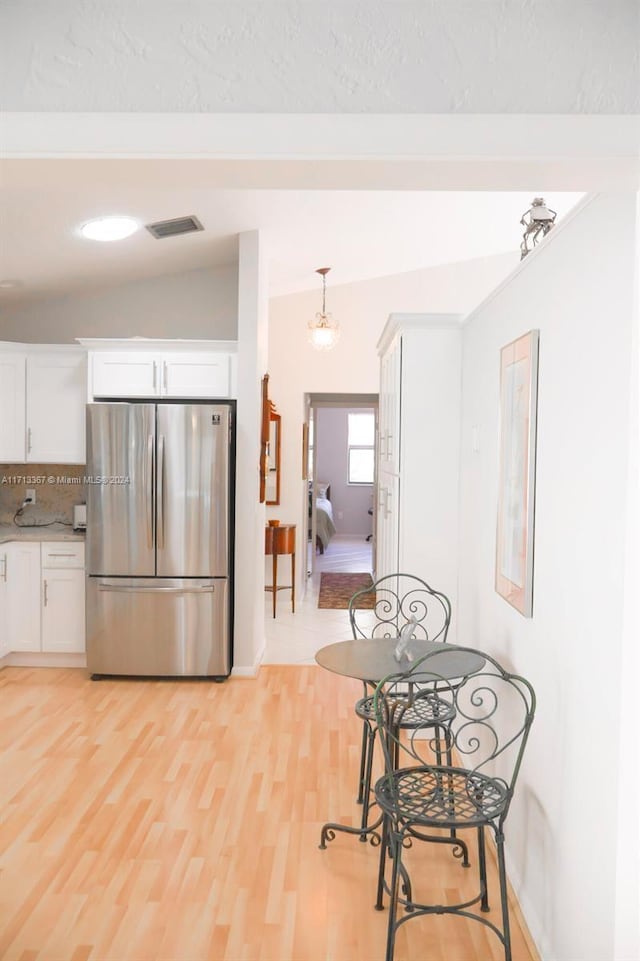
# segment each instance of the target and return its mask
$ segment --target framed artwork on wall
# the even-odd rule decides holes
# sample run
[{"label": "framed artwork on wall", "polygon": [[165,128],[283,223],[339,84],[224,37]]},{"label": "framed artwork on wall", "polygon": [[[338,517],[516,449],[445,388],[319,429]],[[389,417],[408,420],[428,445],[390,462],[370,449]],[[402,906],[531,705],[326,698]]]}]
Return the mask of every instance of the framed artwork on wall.
[{"label": "framed artwork on wall", "polygon": [[533,617],[533,599],[534,526],[539,330],[532,330],[504,347],[500,350],[500,448],[495,585],[496,592],[525,617]]}]

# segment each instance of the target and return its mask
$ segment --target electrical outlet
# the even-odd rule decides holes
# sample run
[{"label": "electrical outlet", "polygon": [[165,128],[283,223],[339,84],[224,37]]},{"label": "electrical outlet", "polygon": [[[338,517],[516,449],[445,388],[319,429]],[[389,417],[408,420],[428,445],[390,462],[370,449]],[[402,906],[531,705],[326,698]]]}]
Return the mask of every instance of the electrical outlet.
[{"label": "electrical outlet", "polygon": [[29,502],[32,504],[36,503],[36,489],[26,489],[25,496],[25,501]]}]

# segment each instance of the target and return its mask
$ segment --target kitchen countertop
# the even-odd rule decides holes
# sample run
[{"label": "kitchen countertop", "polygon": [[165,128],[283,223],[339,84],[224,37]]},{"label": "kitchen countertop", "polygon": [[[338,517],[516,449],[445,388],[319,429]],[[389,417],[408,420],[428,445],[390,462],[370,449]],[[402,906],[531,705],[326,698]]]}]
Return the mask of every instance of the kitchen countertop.
[{"label": "kitchen countertop", "polygon": [[70,526],[60,523],[56,523],[49,526],[19,527],[11,523],[0,523],[0,544],[10,541],[33,541],[37,542],[52,541],[85,541],[85,532],[75,532]]}]

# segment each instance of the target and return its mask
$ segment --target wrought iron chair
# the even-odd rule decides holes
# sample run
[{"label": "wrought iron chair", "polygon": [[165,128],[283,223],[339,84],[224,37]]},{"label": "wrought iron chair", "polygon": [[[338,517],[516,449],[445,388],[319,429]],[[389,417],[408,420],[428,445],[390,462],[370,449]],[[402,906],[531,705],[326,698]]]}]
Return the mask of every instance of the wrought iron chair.
[{"label": "wrought iron chair", "polygon": [[[412,918],[430,914],[452,913],[476,920],[494,930],[504,946],[505,961],[512,961],[504,852],[504,828],[535,710],[535,694],[529,681],[507,671],[484,652],[485,664],[480,671],[451,683],[438,673],[439,650],[417,661],[410,671],[389,677],[379,684],[374,695],[374,712],[385,759],[385,773],[375,784],[375,797],[383,813],[383,834],[380,855],[377,908],[382,909],[385,890],[390,896],[386,961],[393,960],[396,930]],[[424,904],[415,898],[416,878],[409,885],[402,851],[416,840],[433,841],[433,829],[476,829],[478,848],[479,890],[475,897],[457,904],[445,905]],[[405,715],[418,711],[434,682],[443,697],[446,690],[454,712],[452,720],[438,727],[431,721],[403,733]],[[484,828],[493,830],[497,852],[502,928],[470,909],[479,903],[481,912],[489,912]],[[441,764],[442,744],[453,748],[454,763]],[[385,878],[387,851],[391,854],[392,870],[389,885]],[[398,905],[404,905],[406,913],[398,918]]]},{"label": "wrought iron chair", "polygon": [[[447,597],[416,576],[405,574],[393,574],[381,578],[371,586],[356,593],[349,602],[349,615],[353,638],[396,638],[405,625],[414,620],[413,635],[418,639],[446,642],[451,619],[451,605]],[[355,710],[363,725],[357,802],[363,805],[361,823],[361,840],[365,842],[368,832],[373,758],[377,726],[375,717],[373,692],[364,684],[363,698],[356,703]],[[406,711],[401,724],[404,729],[443,722],[450,713],[452,706],[429,685],[429,694],[416,703],[416,709]],[[375,592],[375,601],[372,609],[360,609],[359,604]],[[465,846],[453,849],[457,855],[463,857],[463,865],[469,865]],[[451,837],[455,842],[455,831]]]}]

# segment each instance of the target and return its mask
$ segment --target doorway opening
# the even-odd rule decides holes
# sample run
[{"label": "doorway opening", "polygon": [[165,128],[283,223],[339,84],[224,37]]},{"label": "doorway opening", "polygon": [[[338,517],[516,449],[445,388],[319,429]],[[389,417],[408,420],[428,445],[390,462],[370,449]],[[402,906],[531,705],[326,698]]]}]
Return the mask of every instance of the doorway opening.
[{"label": "doorway opening", "polygon": [[378,394],[308,394],[308,446],[306,494],[308,520],[307,563],[307,577],[324,572],[375,572],[376,447],[378,404]]}]

